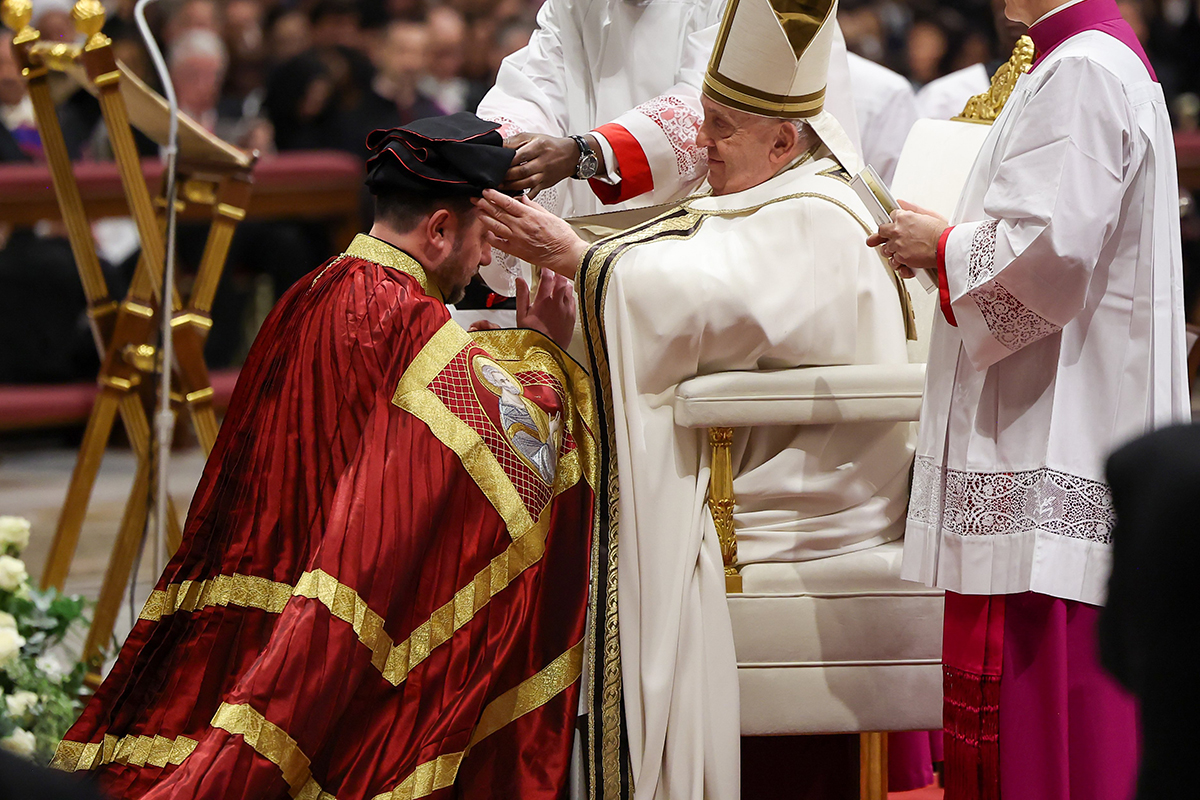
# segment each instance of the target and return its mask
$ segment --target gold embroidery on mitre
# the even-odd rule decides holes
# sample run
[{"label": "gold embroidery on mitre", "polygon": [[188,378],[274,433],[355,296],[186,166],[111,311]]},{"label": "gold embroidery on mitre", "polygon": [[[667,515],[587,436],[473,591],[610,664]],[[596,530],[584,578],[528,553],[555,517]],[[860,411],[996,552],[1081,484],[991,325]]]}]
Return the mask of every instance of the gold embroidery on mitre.
[{"label": "gold embroidery on mitre", "polygon": [[1018,40],[1009,60],[999,68],[993,76],[988,90],[969,99],[962,113],[951,119],[978,123],[991,124],[1000,115],[1020,76],[1030,70],[1035,56],[1035,45],[1029,36],[1023,35]]},{"label": "gold embroidery on mitre", "polygon": [[[713,52],[703,80],[702,92],[715,102],[740,111],[773,117],[800,118],[815,116],[823,110],[828,57],[836,0],[730,0],[723,17]],[[789,76],[787,92],[780,91],[780,76]],[[823,46],[812,49],[819,40]]]},{"label": "gold embroidery on mitre", "polygon": [[834,4],[831,0],[772,0],[771,5],[797,57],[800,58],[812,42],[821,27],[831,14]]}]

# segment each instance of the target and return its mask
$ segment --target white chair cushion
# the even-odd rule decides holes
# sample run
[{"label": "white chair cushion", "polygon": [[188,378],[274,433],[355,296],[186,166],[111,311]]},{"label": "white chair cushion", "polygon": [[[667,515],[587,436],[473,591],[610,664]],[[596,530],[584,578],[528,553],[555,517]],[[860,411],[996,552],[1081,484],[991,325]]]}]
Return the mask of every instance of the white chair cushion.
[{"label": "white chair cushion", "polygon": [[847,422],[918,421],[924,384],[924,364],[896,364],[892,365],[850,365],[798,368],[770,371],[725,372],[696,377],[683,382],[676,389],[675,410],[677,423],[689,427],[747,427],[767,425],[833,424]]},{"label": "white chair cushion", "polygon": [[801,563],[748,564],[742,568],[744,593],[728,596],[739,668],[742,735],[760,735],[932,729],[941,728],[941,655],[943,592],[898,579],[902,540],[858,552]]}]

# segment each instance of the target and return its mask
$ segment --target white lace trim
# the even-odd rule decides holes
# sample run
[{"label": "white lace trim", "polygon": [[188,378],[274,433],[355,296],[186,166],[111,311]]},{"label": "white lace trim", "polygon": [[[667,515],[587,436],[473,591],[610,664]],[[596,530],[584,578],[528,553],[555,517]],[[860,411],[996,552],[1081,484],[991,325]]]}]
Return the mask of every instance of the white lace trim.
[{"label": "white lace trim", "polygon": [[973,290],[994,277],[994,269],[996,242],[996,235],[999,220],[989,220],[979,225],[973,235],[968,257],[968,289]]},{"label": "white lace trim", "polygon": [[700,117],[680,99],[672,96],[661,96],[652,99],[638,106],[635,110],[652,120],[663,131],[676,155],[679,174],[684,181],[696,180],[707,165],[707,151],[695,145],[695,139],[701,123]]},{"label": "white lace trim", "polygon": [[1007,349],[1014,352],[1038,340],[1061,330],[1060,326],[1051,323],[1026,306],[995,279],[995,261],[997,220],[990,220],[978,226],[972,239],[968,260],[968,290],[993,337]]},{"label": "white lace trim", "polygon": [[908,514],[908,520],[925,524],[932,529],[963,536],[1013,535],[1037,531],[1108,545],[1115,519],[1109,489],[1105,483],[1084,478],[1062,471],[1045,468],[1013,472],[980,472],[948,469],[935,464],[932,458],[923,455],[915,460],[913,483]]},{"label": "white lace trim", "polygon": [[499,133],[506,139],[516,134],[524,132],[523,128],[514,121],[504,116],[496,116],[489,120],[500,124]]}]

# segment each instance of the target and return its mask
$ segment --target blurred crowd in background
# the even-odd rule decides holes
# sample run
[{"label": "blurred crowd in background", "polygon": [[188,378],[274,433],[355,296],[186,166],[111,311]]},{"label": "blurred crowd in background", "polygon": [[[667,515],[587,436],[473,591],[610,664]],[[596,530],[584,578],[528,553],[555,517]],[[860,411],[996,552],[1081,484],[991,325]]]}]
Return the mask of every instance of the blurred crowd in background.
[{"label": "blurred crowd in background", "polygon": [[[362,156],[366,134],[375,128],[398,125],[432,114],[474,110],[493,81],[502,59],[526,44],[536,24],[540,0],[162,0],[150,7],[183,109],[224,139],[265,152],[317,148],[342,149]],[[1013,39],[1003,28],[1002,4],[979,0],[955,0],[937,3],[920,0],[843,0],[838,15],[850,49],[907,77],[917,87],[972,64],[1007,58]],[[1195,127],[1200,108],[1200,0],[1120,0],[1119,6],[1146,48],[1166,92],[1177,125]],[[119,0],[105,28],[125,62],[150,83],[157,83],[132,19],[133,0]],[[74,38],[69,0],[34,0],[44,38]]]},{"label": "blurred crowd in background", "polygon": [[[163,49],[182,109],[216,135],[269,157],[274,152],[314,149],[338,149],[366,159],[365,137],[371,130],[403,124],[430,115],[474,109],[493,82],[502,60],[529,42],[542,0],[160,0],[150,7],[151,23]],[[1002,0],[842,0],[839,17],[849,49],[906,77],[916,89],[969,65],[982,63],[990,69],[1008,56],[1019,32],[1003,20]],[[293,281],[331,255],[327,234],[310,226],[266,223],[241,228],[213,315],[219,318],[207,351],[215,367],[237,362],[249,340],[244,331],[219,319],[247,317],[246,271],[269,274],[275,298]],[[1165,90],[1177,129],[1196,130],[1200,109],[1200,0],[1117,0],[1143,43]],[[29,281],[30,248],[46,244],[25,239],[25,250],[11,251],[16,235],[0,222],[0,340],[29,333],[28,323],[15,311],[39,304],[39,297],[71,294],[77,301],[69,308],[61,301],[65,317],[82,312],[82,296],[68,250],[60,248],[57,267],[44,269],[39,281],[58,274],[52,288],[38,287],[25,294],[10,287]],[[7,34],[0,45],[0,161],[40,160],[40,143]],[[0,358],[0,382],[61,380],[95,375],[86,320],[78,324],[79,352],[62,364],[36,351],[17,364]],[[97,102],[82,90],[63,102],[59,115],[74,159],[110,158]],[[133,0],[111,2],[105,31],[113,40],[119,58],[150,85],[159,84],[133,19]],[[46,39],[76,40],[70,0],[34,0],[34,24]],[[181,233],[181,260],[184,264],[201,245],[201,233]],[[116,295],[133,262],[109,265]],[[140,140],[145,156],[158,153],[152,142]]]},{"label": "blurred crowd in background", "polygon": [[[1003,0],[952,0],[938,3],[919,0],[841,0],[839,18],[849,49],[906,76],[918,90],[931,81],[974,64],[1006,59],[1022,29],[1003,17]],[[1195,130],[1200,109],[1200,4],[1197,0],[1117,0],[1118,6],[1144,46],[1166,94],[1175,126]]]}]

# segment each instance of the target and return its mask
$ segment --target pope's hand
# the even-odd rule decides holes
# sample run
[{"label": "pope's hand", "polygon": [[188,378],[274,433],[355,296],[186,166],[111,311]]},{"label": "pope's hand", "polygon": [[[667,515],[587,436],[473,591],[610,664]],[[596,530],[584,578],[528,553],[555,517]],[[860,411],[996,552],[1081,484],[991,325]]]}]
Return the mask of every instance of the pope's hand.
[{"label": "pope's hand", "polygon": [[545,334],[565,350],[569,345],[573,335],[576,316],[576,305],[572,281],[549,271],[543,271],[536,295],[531,301],[528,287],[523,279],[517,278],[517,327],[532,328]]},{"label": "pope's hand", "polygon": [[580,158],[579,145],[570,137],[555,137],[544,134],[521,133],[505,140],[505,146],[517,150],[501,188],[507,191],[522,191],[527,189],[534,195],[574,175]]},{"label": "pope's hand", "polygon": [[515,257],[573,279],[587,244],[574,233],[569,224],[525,197],[514,198],[488,188],[481,198],[474,201],[494,247]]},{"label": "pope's hand", "polygon": [[936,213],[900,200],[901,209],[892,212],[892,222],[880,226],[878,232],[868,238],[866,242],[869,247],[880,247],[884,255],[903,277],[912,277],[915,269],[937,270],[937,245],[941,235],[947,226],[947,221]]}]

